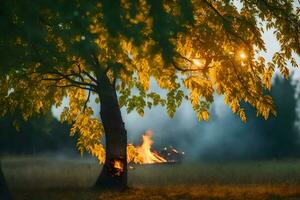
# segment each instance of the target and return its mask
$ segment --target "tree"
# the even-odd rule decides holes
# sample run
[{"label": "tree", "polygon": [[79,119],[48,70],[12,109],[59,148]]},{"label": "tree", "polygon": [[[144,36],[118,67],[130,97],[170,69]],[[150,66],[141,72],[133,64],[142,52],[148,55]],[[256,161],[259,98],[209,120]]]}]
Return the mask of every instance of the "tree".
[{"label": "tree", "polygon": [[[194,155],[194,157],[203,160],[247,160],[270,159],[278,159],[297,158],[299,155],[299,127],[294,126],[298,120],[296,110],[297,106],[296,93],[296,85],[292,77],[287,80],[283,80],[280,76],[276,76],[273,80],[272,88],[270,92],[277,112],[277,116],[270,116],[266,122],[262,117],[257,117],[254,109],[246,104],[241,104],[245,109],[247,120],[246,124],[241,123],[237,116],[232,115],[227,109],[222,111],[214,112],[214,108],[221,109],[216,106],[212,106],[211,113],[211,121],[204,123],[194,124],[194,128],[189,131],[180,130],[181,127],[177,125],[173,126],[169,124],[170,129],[165,130],[168,134],[161,140],[165,142],[173,139],[173,143],[176,144],[174,136],[184,132],[186,136],[185,138],[181,137],[177,142],[178,146],[185,144],[182,148],[184,149],[187,155]],[[173,128],[173,133],[168,131]]]},{"label": "tree", "polygon": [[273,96],[277,111],[278,114],[276,118],[272,116],[269,120],[265,122],[258,118],[255,118],[255,114],[251,113],[252,123],[256,126],[257,132],[261,136],[263,145],[262,150],[260,157],[263,158],[278,158],[295,157],[299,155],[298,133],[299,129],[298,130],[295,124],[297,120],[297,115],[296,110],[297,106],[296,93],[296,87],[292,84],[291,80],[287,81],[281,79],[277,76],[274,81],[274,87],[272,87],[271,94]]},{"label": "tree", "polygon": [[2,173],[1,162],[0,164],[0,198],[4,200],[11,200],[11,196],[7,187],[4,176],[3,171]]},{"label": "tree", "polygon": [[[21,111],[24,121],[35,115],[47,113],[52,105],[61,106],[64,97],[68,97],[68,104],[61,115],[61,121],[67,121],[72,124],[71,135],[78,134],[78,149],[82,152],[87,151],[98,157],[105,164],[95,186],[123,188],[127,186],[127,151],[126,147],[127,135],[119,107],[125,106],[128,112],[135,110],[142,116],[144,108],[159,105],[165,106],[171,118],[183,99],[187,97],[200,120],[207,120],[209,116],[208,109],[213,99],[214,92],[225,96],[225,102],[244,122],[246,118],[244,110],[240,105],[241,102],[247,102],[257,110],[258,115],[268,118],[270,112],[275,114],[271,96],[265,94],[264,89],[271,89],[271,78],[277,66],[284,76],[288,77],[287,61],[297,66],[294,56],[300,54],[299,35],[299,10],[293,9],[293,1],[241,0],[241,11],[230,0],[204,1],[178,0],[174,1],[134,0],[70,1],[62,0],[52,1],[48,0],[30,2],[2,1],[0,6],[1,20],[0,42],[1,90],[0,101],[2,106],[1,115]],[[274,54],[272,61],[267,63],[263,57],[257,56],[259,51],[265,50],[262,34],[264,30],[258,21],[263,21],[268,29],[273,28],[281,46],[280,51]],[[100,121],[95,117],[92,109],[89,105],[91,95],[97,96],[95,102],[100,105]],[[150,82],[153,78],[160,87],[166,90],[166,95],[161,96],[150,89]],[[105,135],[105,152],[100,140],[103,134]]]},{"label": "tree", "polygon": [[0,153],[12,153],[16,154],[21,153],[26,154],[31,153],[36,153],[54,151],[59,151],[63,149],[74,149],[75,145],[75,137],[72,141],[68,135],[70,129],[69,125],[65,123],[63,124],[58,121],[51,113],[47,113],[47,114],[39,117],[35,117],[30,119],[26,122],[21,122],[19,133],[13,125],[14,120],[11,116],[7,115],[5,117],[0,119]]}]

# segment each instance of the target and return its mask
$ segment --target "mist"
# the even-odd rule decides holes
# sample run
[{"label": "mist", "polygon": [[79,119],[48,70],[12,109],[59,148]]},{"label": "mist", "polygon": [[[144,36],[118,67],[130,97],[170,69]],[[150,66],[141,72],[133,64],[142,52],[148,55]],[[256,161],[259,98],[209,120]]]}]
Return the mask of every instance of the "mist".
[{"label": "mist", "polygon": [[165,146],[172,146],[185,153],[185,159],[190,160],[201,159],[212,160],[269,159],[285,158],[299,156],[299,128],[295,126],[299,118],[297,112],[298,103],[295,97],[296,93],[296,85],[289,81],[276,77],[274,81],[274,85],[271,94],[273,96],[276,108],[278,112],[277,117],[271,116],[269,120],[265,120],[260,117],[257,118],[254,109],[248,105],[244,105],[248,119],[245,124],[224,104],[222,96],[215,96],[215,101],[211,105],[209,121],[198,121],[194,112],[189,102],[185,100],[177,111],[172,119],[167,116],[165,109],[159,106],[151,109],[146,109],[143,117],[141,117],[135,112],[127,114],[125,109],[122,109],[122,114],[127,130],[129,143],[139,144],[141,136],[147,129],[153,130],[154,134],[153,138],[154,142],[153,148],[158,151]]},{"label": "mist", "polygon": [[[123,111],[123,117],[128,133],[128,141],[138,144],[142,133],[149,129],[153,130],[154,134],[153,138],[155,143],[153,147],[158,150],[166,146],[173,146],[179,150],[184,151],[187,159],[193,159],[206,158],[209,154],[221,158],[228,156],[240,157],[254,151],[259,151],[259,148],[252,148],[255,146],[259,147],[259,145],[261,138],[255,134],[244,133],[248,132],[239,118],[233,114],[231,110],[223,104],[223,97],[215,97],[215,103],[212,104],[211,111],[211,116],[209,121],[198,121],[194,112],[191,107],[189,102],[185,101],[176,113],[174,118],[170,119],[162,108],[158,107],[151,110],[146,109],[144,117],[140,117],[137,113],[131,113],[127,115]],[[252,127],[251,131],[255,132],[255,127]]]},{"label": "mist", "polygon": [[[225,105],[222,96],[215,95],[214,100],[210,108],[210,117],[209,121],[198,121],[189,101],[185,99],[178,109],[173,118],[171,118],[167,115],[166,108],[160,106],[152,107],[152,109],[145,108],[144,117],[140,116],[134,111],[127,113],[126,108],[121,109],[123,118],[128,134],[128,142],[138,146],[141,142],[141,135],[150,128],[154,133],[153,138],[154,142],[153,146],[153,150],[160,152],[164,147],[172,146],[181,151],[185,152],[185,160],[232,160],[267,159],[279,159],[300,156],[299,133],[299,129],[296,125],[299,120],[299,116],[297,113],[299,109],[298,102],[296,98],[298,92],[297,73],[289,80],[283,80],[278,74],[273,81],[273,87],[271,91],[271,96],[273,97],[277,112],[277,117],[271,116],[266,120],[256,116],[255,110],[250,106],[245,104],[241,106],[246,109],[247,121],[245,124]],[[152,81],[151,88],[156,92],[163,95],[165,93]],[[90,105],[93,109],[96,117],[99,117],[99,105],[91,103]],[[59,119],[60,109],[53,109],[53,114]]]}]

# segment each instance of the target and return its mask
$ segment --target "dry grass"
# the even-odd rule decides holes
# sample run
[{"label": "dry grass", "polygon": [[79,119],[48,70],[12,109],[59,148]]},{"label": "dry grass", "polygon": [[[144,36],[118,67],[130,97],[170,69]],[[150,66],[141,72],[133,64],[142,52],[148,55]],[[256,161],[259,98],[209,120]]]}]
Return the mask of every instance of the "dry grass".
[{"label": "dry grass", "polygon": [[300,187],[298,186],[276,185],[278,186],[258,185],[241,186],[239,185],[199,185],[197,186],[175,186],[169,187],[165,186],[160,188],[148,186],[149,187],[142,187],[132,188],[127,191],[121,192],[110,192],[106,191],[102,192],[89,190],[70,190],[66,189],[25,191],[18,191],[15,195],[16,199],[37,200],[60,200],[58,199],[67,200],[101,200],[105,199],[114,200],[194,200],[198,199],[211,200],[225,200],[229,199],[234,200],[278,200],[282,199],[291,200],[300,200]]},{"label": "dry grass", "polygon": [[269,200],[286,199],[293,200],[300,199],[300,161],[278,161],[246,162],[226,162],[212,163],[204,162],[179,164],[135,166],[135,170],[130,170],[129,175],[129,184],[131,188],[127,191],[123,192],[102,192],[89,190],[100,172],[101,168],[95,160],[75,159],[64,160],[39,157],[40,158],[13,158],[5,159],[3,163],[3,169],[10,187],[14,192],[15,199],[34,200],[58,200],[62,199],[69,200],[90,200],[106,199],[115,200],[132,200],[147,199],[151,200],[212,199],[220,200],[231,199],[265,199]]}]

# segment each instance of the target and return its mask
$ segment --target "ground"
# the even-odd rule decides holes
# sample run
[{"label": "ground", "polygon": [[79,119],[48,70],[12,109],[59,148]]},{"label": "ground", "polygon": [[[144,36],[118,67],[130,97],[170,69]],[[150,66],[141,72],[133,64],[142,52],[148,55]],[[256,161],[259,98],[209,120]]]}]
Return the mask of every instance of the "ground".
[{"label": "ground", "polygon": [[129,183],[130,189],[123,192],[101,191],[94,191],[90,189],[101,169],[95,160],[87,159],[74,159],[39,157],[10,157],[3,160],[3,170],[7,179],[9,186],[13,192],[15,199],[26,200],[101,200],[105,199],[114,200],[165,200],[212,199],[216,200],[235,199],[255,199],[280,200],[278,199],[300,200],[300,160],[270,161],[250,161],[228,162],[185,162],[177,164],[135,165],[129,172]]}]

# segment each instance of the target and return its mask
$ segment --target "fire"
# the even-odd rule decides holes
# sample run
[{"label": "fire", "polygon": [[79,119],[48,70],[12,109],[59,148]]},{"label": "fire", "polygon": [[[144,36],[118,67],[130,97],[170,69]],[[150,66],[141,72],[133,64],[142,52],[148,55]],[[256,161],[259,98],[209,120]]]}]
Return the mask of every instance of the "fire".
[{"label": "fire", "polygon": [[139,155],[143,164],[159,163],[163,163],[167,162],[167,160],[160,156],[158,153],[151,151],[151,147],[153,143],[152,137],[153,135],[153,131],[149,130],[142,136],[142,144],[139,146],[137,148],[138,155]]},{"label": "fire", "polygon": [[123,172],[124,171],[124,167],[122,161],[120,160],[113,160],[112,163],[113,168],[114,172],[114,173],[116,176],[120,176]]},{"label": "fire", "polygon": [[127,162],[130,163],[148,164],[159,163],[172,163],[181,162],[183,158],[184,154],[185,153],[177,150],[173,147],[172,146],[166,147],[161,151],[160,150],[160,154],[155,151],[151,149],[154,142],[152,141],[153,131],[151,130],[147,130],[142,136],[142,141],[140,146],[135,146],[132,144],[128,144],[127,147]]}]

